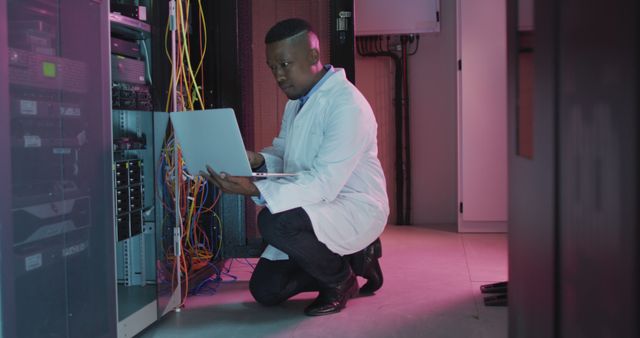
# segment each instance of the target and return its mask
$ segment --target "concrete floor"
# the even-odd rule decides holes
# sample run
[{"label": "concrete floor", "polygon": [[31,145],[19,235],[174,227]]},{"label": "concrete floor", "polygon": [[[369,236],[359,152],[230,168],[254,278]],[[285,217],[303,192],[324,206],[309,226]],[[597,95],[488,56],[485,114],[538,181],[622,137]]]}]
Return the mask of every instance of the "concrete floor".
[{"label": "concrete floor", "polygon": [[383,252],[381,263],[385,279],[384,285],[374,296],[353,298],[341,313],[322,317],[306,317],[302,310],[315,298],[316,293],[302,294],[279,306],[267,308],[256,304],[247,289],[251,267],[242,261],[234,261],[230,273],[239,279],[218,285],[215,295],[190,296],[182,312],[172,312],[143,332],[141,337],[295,337],[376,337],[485,338],[507,338],[507,307],[484,307],[483,296],[479,291],[479,285],[507,280],[507,234],[460,234],[419,226],[393,226],[389,225],[382,236]]}]

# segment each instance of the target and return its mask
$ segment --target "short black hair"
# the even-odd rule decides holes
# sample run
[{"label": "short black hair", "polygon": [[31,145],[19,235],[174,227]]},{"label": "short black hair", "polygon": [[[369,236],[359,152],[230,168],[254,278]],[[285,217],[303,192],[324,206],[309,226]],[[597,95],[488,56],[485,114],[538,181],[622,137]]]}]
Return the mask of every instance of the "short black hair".
[{"label": "short black hair", "polygon": [[302,19],[298,18],[289,18],[281,21],[275,24],[267,33],[265,37],[265,44],[268,44],[280,41],[294,36],[300,33],[305,31],[310,32],[314,32],[312,26],[306,21]]}]

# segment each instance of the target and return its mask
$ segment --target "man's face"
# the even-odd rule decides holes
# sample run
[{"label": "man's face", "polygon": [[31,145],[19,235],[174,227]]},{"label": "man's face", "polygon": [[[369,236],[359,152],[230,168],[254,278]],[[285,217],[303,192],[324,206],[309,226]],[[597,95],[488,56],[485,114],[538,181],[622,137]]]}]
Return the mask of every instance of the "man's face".
[{"label": "man's face", "polygon": [[266,50],[267,63],[271,70],[279,86],[289,99],[294,100],[298,99],[306,94],[312,87],[314,83],[314,74],[311,67],[318,61],[316,51],[309,48],[309,43],[305,36],[297,36],[287,39],[268,44],[267,43]]}]

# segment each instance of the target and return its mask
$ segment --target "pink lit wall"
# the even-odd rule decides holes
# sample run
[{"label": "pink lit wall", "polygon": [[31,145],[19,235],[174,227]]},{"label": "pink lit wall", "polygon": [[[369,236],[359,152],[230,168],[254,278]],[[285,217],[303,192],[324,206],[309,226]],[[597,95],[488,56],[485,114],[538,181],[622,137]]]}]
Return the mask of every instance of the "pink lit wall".
[{"label": "pink lit wall", "polygon": [[[320,34],[323,63],[329,63],[329,45],[328,2],[317,0],[306,1],[280,0],[262,0],[252,2],[253,20],[253,76],[255,141],[254,148],[259,149],[270,144],[273,138],[278,132],[284,106],[287,99],[277,86],[270,71],[267,67],[264,52],[263,38],[270,27],[277,21],[294,16],[303,18],[309,21]],[[378,135],[379,156],[387,179],[387,190],[389,196],[395,196],[394,165],[395,152],[392,99],[393,87],[393,66],[390,61],[381,59],[363,59],[356,55],[356,82],[358,87],[364,94],[372,105],[379,126]],[[392,201],[390,219],[395,219],[395,205]]]},{"label": "pink lit wall", "polygon": [[[440,31],[436,33],[422,34],[418,53],[409,59],[409,73],[411,107],[412,179],[412,223],[418,225],[444,225],[452,230],[457,230],[458,212],[458,168],[457,149],[458,145],[457,92],[457,32],[456,1],[440,1]],[[269,27],[278,20],[297,15],[307,19],[320,31],[324,60],[328,63],[328,10],[326,1],[289,1],[264,0],[253,2],[254,103],[255,149],[269,145],[278,130],[282,112],[286,98],[279,90],[265,64],[263,38]],[[394,69],[390,60],[378,58],[364,58],[356,55],[356,84],[367,98],[372,106],[378,122],[378,136],[379,154],[387,179],[387,187],[391,205],[390,219],[395,219],[395,157],[393,105],[393,83]]]},{"label": "pink lit wall", "polygon": [[287,99],[276,84],[272,74],[266,64],[264,37],[271,26],[281,20],[292,17],[299,17],[309,21],[319,35],[321,46],[322,59],[324,63],[329,63],[329,27],[326,23],[328,22],[328,1],[314,0],[301,1],[291,0],[261,0],[252,2],[253,30],[253,80],[255,140],[254,149],[258,150],[270,144],[279,131],[282,115]]},{"label": "pink lit wall", "polygon": [[[457,157],[456,78],[457,74],[456,53],[456,10],[455,1],[441,1],[441,17],[440,32],[421,35],[419,50],[416,55],[410,57],[409,62],[412,175],[412,223],[418,225],[445,225],[453,231],[456,231],[457,213]],[[356,57],[356,79],[357,85],[370,102],[376,114],[379,126],[378,132],[380,156],[388,182],[388,193],[391,197],[395,196],[395,157],[393,107],[393,83],[394,69],[390,62],[385,59]],[[395,219],[395,205],[392,198],[390,219]]]},{"label": "pink lit wall", "polygon": [[394,197],[396,193],[395,168],[395,137],[393,97],[394,89],[394,75],[395,67],[392,61],[388,58],[366,58],[356,55],[356,84],[359,89],[367,99],[372,107],[378,124],[378,145],[379,157],[385,174],[387,185],[387,193],[390,198],[390,213],[389,220],[395,220],[397,212]]},{"label": "pink lit wall", "polygon": [[[479,2],[460,0],[440,2],[440,32],[421,34],[420,49],[409,61],[412,175],[412,224],[444,225],[455,231],[505,231],[507,214],[506,117],[506,0],[490,0]],[[393,73],[383,62],[356,58],[357,86],[365,93],[379,117],[391,114],[393,94],[379,92],[385,83],[390,83]],[[392,179],[395,168],[393,162],[393,120],[378,117],[380,125],[381,158],[391,182],[390,197],[395,184]],[[459,201],[464,202],[464,213],[459,217]],[[461,56],[463,71],[458,71],[457,61]]]},{"label": "pink lit wall", "polygon": [[420,47],[417,54],[410,58],[410,93],[413,190],[413,224],[447,224],[454,230],[458,215],[457,210],[457,191],[458,187],[457,176],[458,167],[457,156],[457,124],[456,81],[457,71],[456,48],[456,1],[440,1],[440,32],[421,35]]}]

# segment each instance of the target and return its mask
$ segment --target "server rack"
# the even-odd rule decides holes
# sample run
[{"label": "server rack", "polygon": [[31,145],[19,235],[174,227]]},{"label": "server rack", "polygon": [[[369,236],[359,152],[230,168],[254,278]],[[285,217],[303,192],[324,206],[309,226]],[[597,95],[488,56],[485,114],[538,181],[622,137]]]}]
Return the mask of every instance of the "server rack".
[{"label": "server rack", "polygon": [[109,13],[110,29],[109,35],[111,70],[111,107],[113,142],[113,185],[116,240],[115,244],[118,324],[117,332],[119,337],[129,337],[136,334],[168,312],[180,306],[181,293],[178,261],[171,248],[174,240],[172,230],[175,226],[173,220],[167,217],[166,206],[172,203],[159,197],[160,155],[165,149],[165,137],[168,121],[167,113],[154,106],[153,79],[152,66],[155,61],[151,52],[154,48],[164,48],[163,44],[152,42],[152,35],[165,35],[161,24],[167,17],[156,17],[153,0],[112,0]]},{"label": "server rack", "polygon": [[110,337],[115,335],[115,279],[103,277],[113,275],[113,247],[111,181],[111,152],[104,150],[110,148],[111,132],[109,125],[109,88],[105,85],[108,78],[108,46],[102,36],[107,28],[107,5],[102,3],[81,1],[62,1],[2,0],[0,4],[0,75],[1,116],[5,119],[0,126],[4,139],[0,145],[2,157],[2,232],[2,335],[9,337],[62,336],[73,337]]}]

